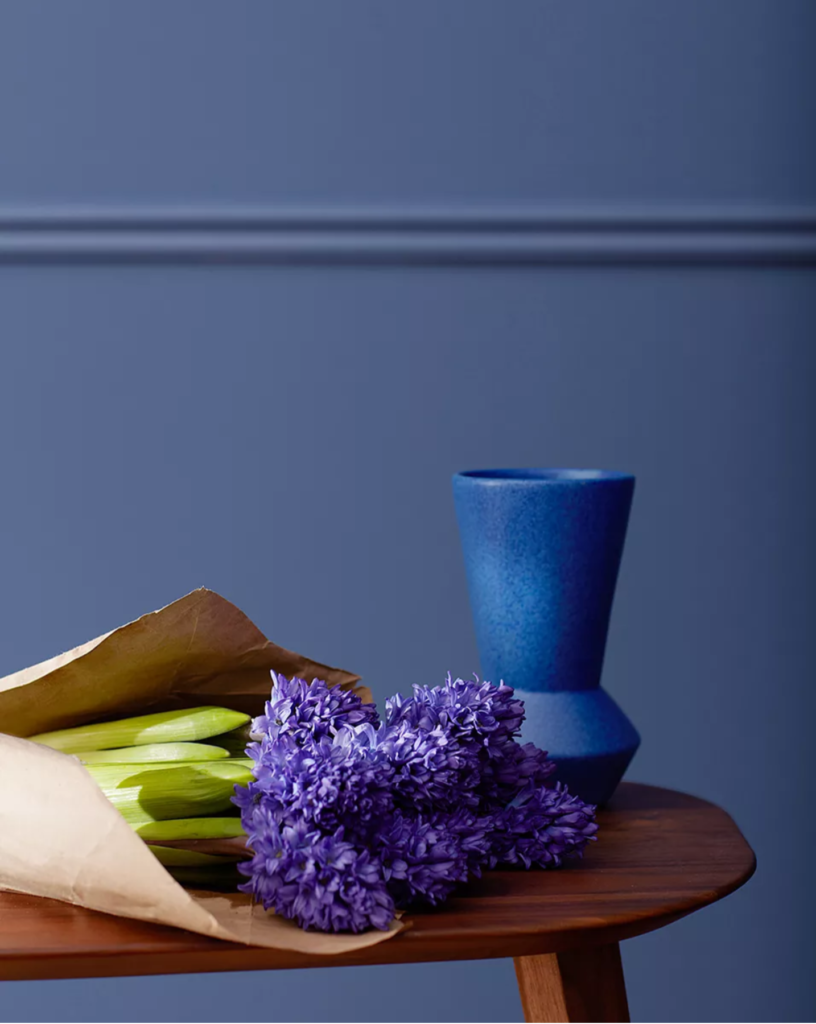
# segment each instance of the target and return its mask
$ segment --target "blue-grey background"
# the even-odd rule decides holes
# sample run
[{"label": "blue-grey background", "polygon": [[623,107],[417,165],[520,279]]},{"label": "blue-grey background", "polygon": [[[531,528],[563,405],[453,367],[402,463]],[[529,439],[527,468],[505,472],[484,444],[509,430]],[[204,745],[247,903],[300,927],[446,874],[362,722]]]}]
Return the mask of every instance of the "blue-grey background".
[{"label": "blue-grey background", "polygon": [[[809,1020],[814,1016],[811,733],[814,709],[813,406],[816,308],[813,267],[502,267],[215,265],[27,265],[10,260],[0,268],[0,675],[37,662],[206,584],[237,603],[275,641],[362,673],[377,696],[478,668],[449,486],[454,470],[495,465],[573,465],[631,469],[639,479],[608,648],[605,683],[645,738],[629,777],[699,793],[728,807],[759,855],[759,872],[744,890],[691,918],[622,946],[633,1020]],[[20,212],[92,207],[269,207],[497,209],[805,210],[816,202],[815,92],[808,64],[816,7],[791,0],[668,3],[334,2],[269,3],[149,2],[134,4],[0,2],[0,208]],[[21,1021],[280,1020],[521,1020],[511,961],[383,968],[0,985],[0,1019]]]}]

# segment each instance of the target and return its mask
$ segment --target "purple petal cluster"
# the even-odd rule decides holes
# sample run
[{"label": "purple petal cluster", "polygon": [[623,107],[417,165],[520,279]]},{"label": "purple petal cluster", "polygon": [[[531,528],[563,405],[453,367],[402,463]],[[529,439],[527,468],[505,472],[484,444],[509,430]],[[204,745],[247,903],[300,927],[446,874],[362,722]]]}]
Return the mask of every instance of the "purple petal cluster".
[{"label": "purple petal cluster", "polygon": [[435,905],[443,901],[459,882],[464,882],[472,874],[478,875],[491,850],[491,824],[465,807],[455,811],[412,814],[398,809],[377,835],[375,841],[389,888],[398,907],[406,907],[417,902]]},{"label": "purple petal cluster", "polygon": [[559,867],[563,863],[580,857],[587,841],[594,838],[598,828],[594,820],[594,808],[569,793],[565,786],[558,784],[552,788],[538,787],[529,782],[511,804],[494,816],[495,823],[488,866]]},{"label": "purple petal cluster", "polygon": [[333,834],[325,834],[302,819],[288,825],[281,825],[272,811],[261,802],[248,809],[241,817],[248,834],[248,844],[254,852],[253,859],[240,867],[251,880],[239,888],[250,892],[264,907],[296,921],[303,926],[324,931],[344,931],[359,932],[372,927],[387,929],[394,915],[394,902],[387,888],[381,864],[365,849],[361,850],[343,838],[342,828]]},{"label": "purple petal cluster", "polygon": [[[522,701],[515,698],[513,689],[501,683],[497,687],[487,681],[454,679],[449,672],[443,686],[431,688],[415,685],[413,702],[420,707],[433,710],[445,717],[463,744],[475,748],[483,746],[497,748],[504,746],[517,735],[524,717],[524,706]],[[396,699],[386,702],[390,723],[392,710],[396,708]],[[403,708],[411,702],[400,702]]]},{"label": "purple petal cluster", "polygon": [[290,731],[272,737],[267,736],[247,749],[255,761],[255,782],[250,785],[251,796],[262,801],[281,824],[293,824],[302,818],[328,833],[342,827],[356,838],[366,839],[373,825],[390,812],[393,806],[392,787],[394,769],[377,747],[377,734],[370,724],[351,726],[343,724],[337,730],[306,743],[301,741]]},{"label": "purple petal cluster", "polygon": [[387,702],[387,720],[378,733],[378,747],[394,769],[394,800],[400,806],[428,811],[452,809],[463,803],[474,808],[479,802],[477,791],[479,780],[478,755],[461,742],[447,717],[437,709],[397,695]]},{"label": "purple petal cluster", "polygon": [[397,801],[439,809],[466,806],[485,810],[503,808],[528,780],[540,786],[556,769],[545,753],[531,744],[518,744],[517,739],[524,716],[524,703],[516,698],[511,687],[472,680],[452,679],[449,673],[443,686],[433,688],[415,685],[413,698],[407,700],[398,694],[386,703],[386,735],[396,748],[390,755],[396,769]]},{"label": "purple petal cluster", "polygon": [[555,767],[536,746],[517,742],[525,708],[509,686],[450,678],[441,687],[415,686],[411,699],[396,695],[386,703],[386,722],[380,725],[375,706],[363,704],[358,696],[325,684],[278,676],[264,715],[254,720],[249,755],[255,760],[254,781],[235,793],[254,858],[241,867],[249,881],[240,887],[268,907],[308,928],[335,931],[387,928],[396,907],[441,903],[457,884],[491,866],[556,867],[580,855],[587,842],[595,837],[594,809],[560,787],[545,784]]},{"label": "purple petal cluster", "polygon": [[499,756],[489,756],[485,758],[479,787],[480,805],[485,809],[501,809],[514,799],[520,788],[528,783],[540,788],[556,769],[556,765],[547,758],[547,753],[541,750],[531,743],[521,744],[514,741],[503,748]]},{"label": "purple petal cluster", "polygon": [[312,684],[294,676],[290,681],[284,675],[272,673],[273,689],[270,701],[265,703],[265,714],[254,719],[251,725],[252,739],[273,738],[289,734],[300,746],[311,738],[317,739],[331,735],[343,725],[354,726],[364,724],[379,727],[379,718],[375,704],[364,704],[357,694],[343,690],[338,686],[330,687],[323,681],[315,679]]}]

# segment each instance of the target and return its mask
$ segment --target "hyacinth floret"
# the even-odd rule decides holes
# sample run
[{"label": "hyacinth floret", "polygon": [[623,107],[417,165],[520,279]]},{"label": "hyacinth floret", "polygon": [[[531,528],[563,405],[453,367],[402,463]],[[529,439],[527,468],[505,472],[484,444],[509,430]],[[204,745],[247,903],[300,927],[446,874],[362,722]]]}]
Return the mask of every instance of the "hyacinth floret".
[{"label": "hyacinth floret", "polygon": [[354,726],[368,723],[375,728],[380,725],[376,705],[364,703],[358,694],[316,679],[310,684],[299,678],[287,679],[284,675],[272,672],[273,688],[270,700],[265,703],[265,714],[252,720],[251,733],[253,740],[260,740],[264,737],[272,739],[282,735],[291,735],[300,746],[311,738],[318,739],[332,735],[343,725]]},{"label": "hyacinth floret", "polygon": [[440,809],[463,805],[491,810],[505,806],[528,780],[540,785],[556,770],[547,755],[532,744],[519,744],[517,738],[524,715],[524,703],[515,697],[513,689],[501,683],[497,687],[476,677],[472,680],[452,679],[449,673],[443,686],[431,687],[415,685],[413,697],[407,700],[398,694],[386,703],[386,733],[400,735],[402,756],[398,760],[398,787],[403,787],[407,799]]},{"label": "hyacinth floret", "polygon": [[405,702],[398,696],[389,703],[388,719],[378,732],[378,747],[394,769],[394,801],[400,807],[425,811],[451,809],[463,803],[475,807],[478,803],[477,789],[480,779],[477,756],[461,743],[445,718],[434,711],[410,700]]},{"label": "hyacinth floret", "polygon": [[556,772],[556,765],[548,759],[546,752],[541,750],[531,743],[521,744],[515,741],[504,746],[500,753],[486,756],[482,763],[478,790],[480,806],[483,810],[499,810],[513,800],[521,789],[529,783],[539,788]]},{"label": "hyacinth floret", "polygon": [[435,905],[443,901],[457,884],[468,878],[468,862],[460,838],[445,826],[445,815],[413,816],[397,810],[376,837],[376,847],[383,865],[384,877],[398,907],[406,907],[418,902]]},{"label": "hyacinth floret", "polygon": [[344,838],[342,827],[333,834],[323,833],[302,819],[290,825],[280,825],[272,812],[261,803],[255,806],[243,817],[254,857],[238,867],[249,879],[238,888],[250,894],[267,909],[295,921],[303,928],[332,932],[359,932],[372,927],[387,930],[394,915],[394,902],[387,888],[381,864],[365,849],[361,850]]},{"label": "hyacinth floret", "polygon": [[377,746],[377,733],[370,724],[354,726],[343,725],[332,736],[324,735],[301,746],[291,733],[280,734],[275,738],[265,737],[252,748],[255,780],[247,788],[255,801],[262,801],[281,824],[293,824],[301,818],[326,832],[333,832],[343,825],[347,835],[365,839],[372,825],[391,812],[393,805],[392,787],[394,770]]},{"label": "hyacinth floret", "polygon": [[570,793],[562,783],[548,789],[529,782],[506,808],[496,814],[489,863],[489,867],[502,866],[551,868],[581,857],[586,843],[595,840],[598,827],[594,819],[596,809]]},{"label": "hyacinth floret", "polygon": [[514,697],[514,689],[501,683],[497,686],[476,677],[472,680],[454,679],[449,672],[444,684],[433,688],[425,686],[415,685],[413,699],[416,704],[434,710],[448,720],[460,741],[469,746],[501,747],[517,736],[524,717],[524,702]]}]

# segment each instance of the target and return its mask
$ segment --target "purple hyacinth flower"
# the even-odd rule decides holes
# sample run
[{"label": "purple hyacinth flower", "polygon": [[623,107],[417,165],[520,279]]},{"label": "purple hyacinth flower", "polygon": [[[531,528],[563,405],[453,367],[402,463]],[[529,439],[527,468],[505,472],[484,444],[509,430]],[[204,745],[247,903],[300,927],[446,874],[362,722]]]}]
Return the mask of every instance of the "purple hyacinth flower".
[{"label": "purple hyacinth flower", "polygon": [[336,686],[331,687],[324,681],[315,679],[311,684],[294,676],[290,681],[284,675],[272,672],[274,685],[270,700],[265,704],[265,714],[254,719],[251,725],[251,736],[257,740],[267,737],[271,739],[288,734],[300,745],[310,740],[332,735],[344,725],[353,726],[370,723],[376,729],[379,725],[379,718],[375,704],[364,704],[359,695]]},{"label": "purple hyacinth flower", "polygon": [[243,809],[248,803],[261,801],[279,824],[293,824],[301,818],[329,834],[344,826],[346,837],[365,841],[373,827],[393,809],[392,789],[394,769],[377,745],[377,733],[370,725],[352,726],[342,725],[333,736],[324,736],[300,746],[291,733],[283,733],[274,738],[267,737],[247,749],[255,762],[253,769],[255,780],[236,801]]},{"label": "purple hyacinth flower", "polygon": [[490,866],[558,867],[567,861],[580,858],[588,841],[594,841],[598,827],[594,820],[595,807],[570,794],[565,786],[558,784],[554,788],[538,787],[531,783],[524,788],[511,804],[494,816],[495,825],[491,846]]},{"label": "purple hyacinth flower", "polygon": [[556,769],[545,753],[531,744],[520,745],[516,739],[524,714],[524,706],[511,687],[473,680],[452,679],[449,673],[445,685],[432,688],[415,685],[413,698],[405,699],[399,694],[386,703],[386,723],[380,731],[380,739],[395,767],[395,798],[398,804],[437,810],[451,810],[462,805],[486,812],[503,808],[530,781],[540,786]]},{"label": "purple hyacinth flower", "polygon": [[482,867],[489,863],[493,819],[476,815],[469,808],[463,807],[453,812],[435,812],[428,815],[412,814],[397,810],[389,821],[378,832],[373,841],[373,846],[382,862],[389,889],[397,906],[403,908],[422,903],[436,905],[444,900],[458,883],[466,881],[470,875],[480,875]]},{"label": "purple hyacinth flower", "polygon": [[479,781],[478,757],[460,743],[450,727],[450,723],[428,708],[409,700],[400,705],[389,701],[389,722],[380,728],[377,737],[378,748],[393,767],[394,802],[405,809],[446,810],[464,804],[476,807],[479,801],[476,792]]},{"label": "purple hyacinth flower", "polygon": [[238,888],[249,893],[266,908],[294,921],[304,928],[332,932],[359,932],[372,927],[387,931],[394,914],[394,903],[386,887],[381,864],[367,851],[358,849],[344,839],[342,828],[331,836],[312,829],[304,819],[281,827],[263,803],[256,805],[247,820],[248,843],[254,852],[252,860],[238,866],[249,880]]},{"label": "purple hyacinth flower", "polygon": [[386,881],[397,906],[406,907],[419,901],[434,905],[443,901],[457,884],[468,878],[468,862],[457,834],[445,828],[444,815],[441,821],[434,814],[428,818],[408,816],[397,810],[376,838],[378,854],[383,864]]},{"label": "purple hyacinth flower", "polygon": [[387,928],[396,905],[439,904],[458,884],[492,866],[556,867],[581,855],[586,843],[595,838],[594,808],[571,796],[563,786],[544,786],[555,768],[541,749],[517,741],[525,708],[509,686],[450,678],[450,673],[442,687],[415,687],[411,699],[397,695],[387,702],[386,722],[380,727],[375,708],[354,695],[322,684],[279,676],[265,715],[253,721],[254,780],[235,797],[254,857],[242,869],[249,879],[243,889],[269,907],[307,927],[331,931],[357,931],[369,927]]},{"label": "purple hyacinth flower", "polygon": [[478,792],[482,810],[498,810],[509,804],[528,783],[539,789],[556,770],[556,764],[549,760],[546,753],[531,743],[521,744],[514,740],[500,748],[491,750],[482,763]]},{"label": "purple hyacinth flower", "polygon": [[472,680],[453,679],[449,672],[444,685],[437,687],[414,686],[414,701],[434,710],[448,719],[461,743],[477,748],[501,746],[511,740],[517,735],[524,717],[524,703],[515,697],[513,689],[501,683],[497,686],[476,677]]}]

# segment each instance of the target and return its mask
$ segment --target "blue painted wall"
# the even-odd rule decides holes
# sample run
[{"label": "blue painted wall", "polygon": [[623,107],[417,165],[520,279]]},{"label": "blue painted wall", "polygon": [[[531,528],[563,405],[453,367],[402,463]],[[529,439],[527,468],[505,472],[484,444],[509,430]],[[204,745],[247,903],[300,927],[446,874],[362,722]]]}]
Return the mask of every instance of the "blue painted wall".
[{"label": "blue painted wall", "polygon": [[548,0],[414,0],[403,2],[317,0],[219,3],[215,0],[153,0],[113,5],[105,0],[73,0],[71,4],[6,0],[0,6],[0,202],[287,201],[317,203],[409,201],[532,203],[687,202],[742,204],[811,201],[816,190],[816,102],[811,69],[816,10],[810,0],[693,0],[657,4],[649,0],[581,0],[566,5]]},{"label": "blue painted wall", "polygon": [[[623,946],[634,1020],[801,1020],[813,1017],[812,775],[807,766],[814,709],[812,405],[816,300],[813,268],[517,268],[20,265],[0,266],[0,674],[47,657],[205,584],[237,602],[274,640],[361,672],[379,697],[477,665],[448,476],[478,464],[602,465],[635,471],[639,482],[610,637],[604,682],[644,735],[629,777],[694,791],[728,807],[758,852],[759,872],[747,888],[696,916]],[[800,2],[574,4],[353,3],[66,5],[7,2],[0,7],[0,206],[17,211],[70,204],[362,205],[593,208],[617,203],[784,209],[814,200],[813,97],[805,50],[815,8]],[[0,985],[1,1020],[521,1020],[521,1012],[510,962],[248,975]]]}]

